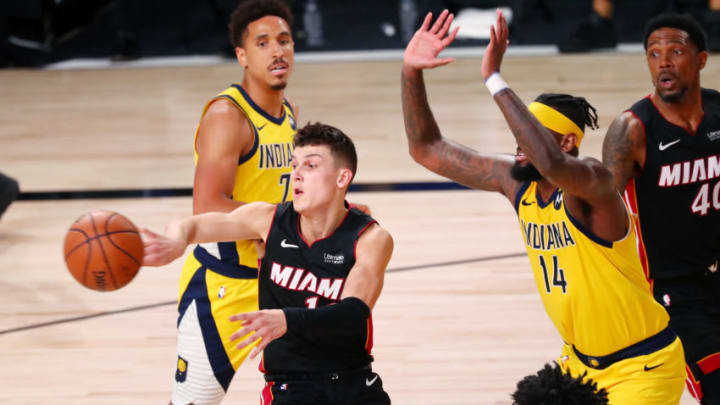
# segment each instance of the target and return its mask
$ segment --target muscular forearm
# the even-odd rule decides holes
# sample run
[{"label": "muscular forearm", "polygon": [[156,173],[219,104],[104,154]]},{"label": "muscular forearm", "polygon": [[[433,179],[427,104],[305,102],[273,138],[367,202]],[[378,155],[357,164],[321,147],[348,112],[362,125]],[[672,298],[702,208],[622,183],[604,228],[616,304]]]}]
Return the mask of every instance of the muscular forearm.
[{"label": "muscular forearm", "polygon": [[529,111],[525,105],[509,87],[495,94],[494,99],[504,116],[521,149],[542,175],[552,177],[553,171],[558,169],[558,164],[564,160],[564,154],[554,137]]},{"label": "muscular forearm", "polygon": [[405,128],[411,154],[417,161],[417,154],[421,154],[425,148],[440,140],[441,134],[428,103],[422,71],[404,66],[402,70],[402,103]]}]

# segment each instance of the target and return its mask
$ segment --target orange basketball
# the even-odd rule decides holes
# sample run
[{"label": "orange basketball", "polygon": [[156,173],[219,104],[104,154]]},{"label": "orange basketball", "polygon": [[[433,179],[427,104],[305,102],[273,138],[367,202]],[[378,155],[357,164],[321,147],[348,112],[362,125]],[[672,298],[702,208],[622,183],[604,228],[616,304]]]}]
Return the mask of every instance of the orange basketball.
[{"label": "orange basketball", "polygon": [[137,229],[132,222],[122,215],[115,212],[102,210],[91,212],[80,217],[72,225],[65,236],[64,247],[64,255],[66,264],[70,272],[77,281],[88,288],[100,291],[111,291],[121,288],[129,283],[136,275],[142,263],[144,252],[143,242]]}]

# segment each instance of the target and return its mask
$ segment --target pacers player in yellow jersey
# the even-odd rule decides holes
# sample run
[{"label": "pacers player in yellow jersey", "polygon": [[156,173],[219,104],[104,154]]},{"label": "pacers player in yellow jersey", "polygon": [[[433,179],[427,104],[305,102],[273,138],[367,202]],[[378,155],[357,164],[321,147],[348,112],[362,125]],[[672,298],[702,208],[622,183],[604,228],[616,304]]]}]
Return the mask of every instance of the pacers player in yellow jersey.
[{"label": "pacers player in yellow jersey", "polygon": [[448,32],[452,18],[445,10],[431,27],[429,14],[408,45],[404,55],[402,97],[406,130],[411,154],[414,159],[432,171],[474,188],[501,192],[515,205],[537,286],[547,313],[565,342],[559,364],[573,376],[586,375],[608,392],[609,404],[678,405],[684,386],[685,373],[682,344],[668,325],[668,315],[652,296],[637,253],[634,231],[624,203],[614,187],[612,174],[597,159],[577,157],[585,126],[596,127],[597,113],[584,99],[565,95],[544,94],[527,108],[499,76],[499,69],[508,41],[508,28],[500,11],[482,62],[481,71],[494,98],[504,115],[518,144],[517,156],[481,154],[442,137],[428,105],[421,70],[451,63],[452,59],[438,59],[438,53],[452,42],[457,31]]},{"label": "pacers player in yellow jersey", "polygon": [[[240,3],[232,15],[229,27],[238,62],[244,69],[243,83],[231,85],[207,103],[196,131],[194,145],[196,166],[193,195],[193,214],[209,212],[229,212],[246,203],[257,201],[280,203],[291,199],[290,180],[293,135],[296,129],[297,109],[284,98],[284,91],[293,68],[294,45],[291,33],[292,13],[282,0],[250,0]],[[177,365],[171,403],[175,405],[194,404],[217,404],[222,400],[235,372],[253,347],[237,350],[229,338],[237,327],[228,320],[234,314],[258,310],[257,291],[258,254],[253,241],[225,241],[218,243],[197,245],[188,256],[181,274],[179,290],[178,319]]]}]

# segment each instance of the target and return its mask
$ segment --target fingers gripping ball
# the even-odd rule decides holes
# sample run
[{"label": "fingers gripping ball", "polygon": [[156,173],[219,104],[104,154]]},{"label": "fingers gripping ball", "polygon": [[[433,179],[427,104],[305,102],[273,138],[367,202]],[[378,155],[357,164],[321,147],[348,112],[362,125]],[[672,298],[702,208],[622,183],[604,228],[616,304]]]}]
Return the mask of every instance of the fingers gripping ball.
[{"label": "fingers gripping ball", "polygon": [[141,266],[144,252],[143,243],[137,229],[132,222],[122,215],[111,211],[93,211],[78,218],[72,225],[65,236],[64,247],[64,256],[67,267],[74,278],[85,287],[99,291],[111,291],[121,288],[129,283],[136,275]]}]

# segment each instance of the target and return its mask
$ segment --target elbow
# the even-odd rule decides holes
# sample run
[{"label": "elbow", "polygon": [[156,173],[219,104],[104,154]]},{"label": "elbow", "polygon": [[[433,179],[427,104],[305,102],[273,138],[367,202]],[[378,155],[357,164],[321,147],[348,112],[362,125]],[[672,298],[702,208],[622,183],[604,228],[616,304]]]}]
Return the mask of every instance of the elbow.
[{"label": "elbow", "polygon": [[409,146],[409,153],[415,162],[422,164],[428,154],[426,146],[413,144],[411,143]]}]

